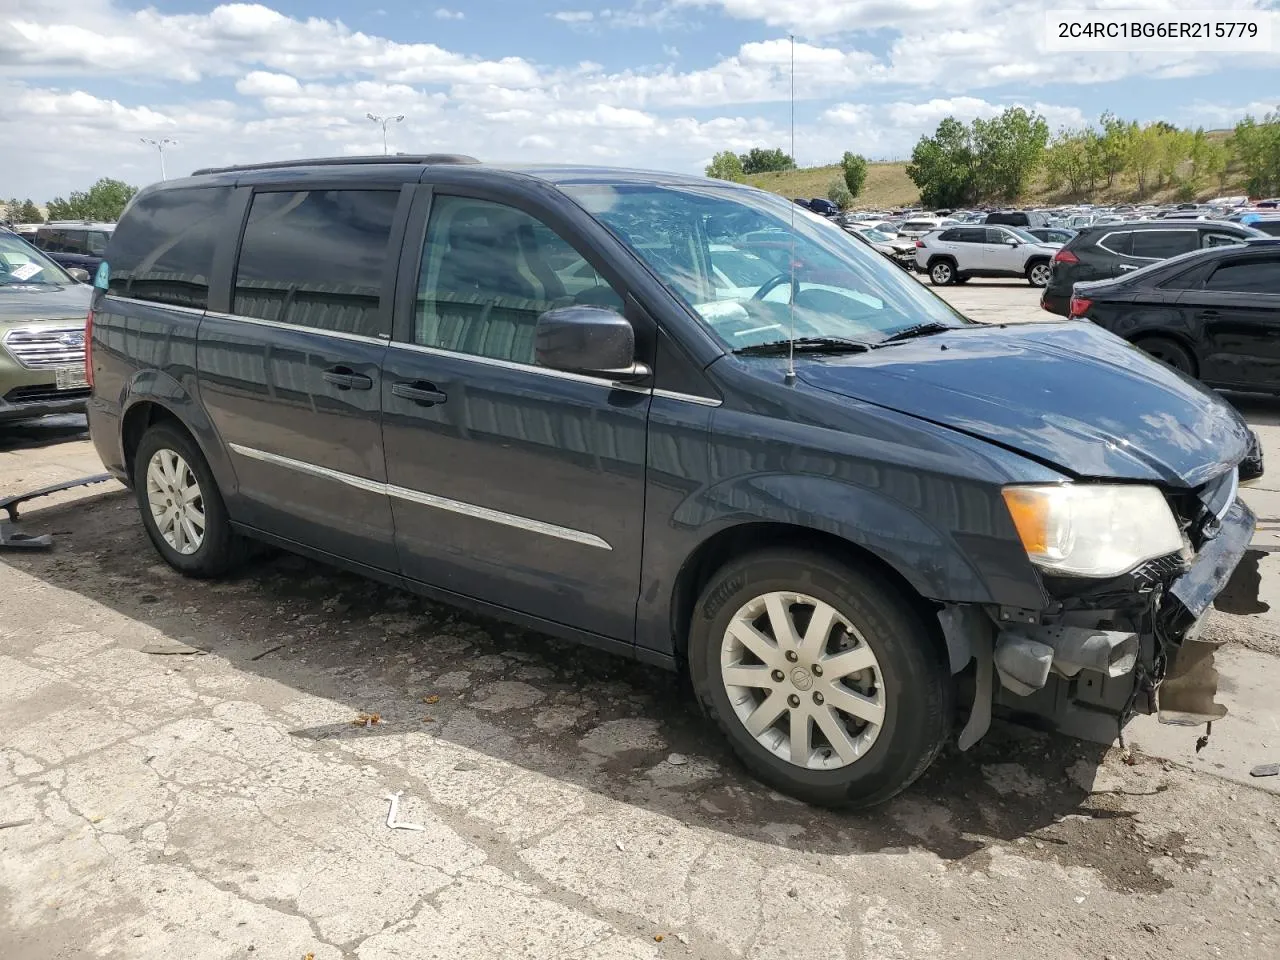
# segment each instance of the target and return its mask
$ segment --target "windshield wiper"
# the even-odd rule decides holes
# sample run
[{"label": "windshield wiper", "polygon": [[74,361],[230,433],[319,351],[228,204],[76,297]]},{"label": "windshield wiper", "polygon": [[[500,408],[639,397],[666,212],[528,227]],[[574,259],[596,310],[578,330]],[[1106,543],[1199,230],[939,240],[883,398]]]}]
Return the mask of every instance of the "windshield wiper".
[{"label": "windshield wiper", "polygon": [[904,328],[890,335],[877,343],[877,346],[945,332],[956,329],[956,327],[936,321],[931,321]]},{"label": "windshield wiper", "polygon": [[785,355],[793,343],[796,352],[819,353],[831,353],[864,352],[870,349],[870,344],[854,340],[836,337],[798,337],[793,340],[784,339],[736,348],[733,352],[740,355]]}]

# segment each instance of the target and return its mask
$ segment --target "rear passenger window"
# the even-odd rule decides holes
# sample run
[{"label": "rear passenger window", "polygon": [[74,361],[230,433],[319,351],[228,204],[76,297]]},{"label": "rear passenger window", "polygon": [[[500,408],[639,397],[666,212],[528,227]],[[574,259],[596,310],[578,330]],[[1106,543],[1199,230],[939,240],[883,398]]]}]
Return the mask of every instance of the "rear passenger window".
[{"label": "rear passenger window", "polygon": [[105,255],[109,266],[109,291],[114,294],[157,303],[200,309],[207,308],[209,276],[222,213],[231,193],[231,187],[163,189],[144,195],[130,206],[108,242]]},{"label": "rear passenger window", "polygon": [[498,203],[440,195],[432,204],[421,268],[415,316],[414,341],[421,345],[533,365],[537,316],[556,307],[585,303],[624,312],[621,298],[569,243],[531,215]]},{"label": "rear passenger window", "polygon": [[1147,231],[1136,231],[1132,233],[1131,256],[1136,258],[1157,259],[1166,259],[1198,248],[1198,233],[1194,230],[1151,230]]},{"label": "rear passenger window", "polygon": [[1206,289],[1223,291],[1280,295],[1280,258],[1259,258],[1225,263],[1216,269],[1205,285]]},{"label": "rear passenger window", "polygon": [[390,332],[380,313],[384,273],[387,266],[392,222],[399,196],[397,191],[342,190],[269,192],[254,194],[243,238],[235,278],[233,309],[234,314],[339,333],[386,337]]},{"label": "rear passenger window", "polygon": [[1132,231],[1120,231],[1107,234],[1098,242],[1098,246],[1118,255],[1128,255],[1131,247]]}]

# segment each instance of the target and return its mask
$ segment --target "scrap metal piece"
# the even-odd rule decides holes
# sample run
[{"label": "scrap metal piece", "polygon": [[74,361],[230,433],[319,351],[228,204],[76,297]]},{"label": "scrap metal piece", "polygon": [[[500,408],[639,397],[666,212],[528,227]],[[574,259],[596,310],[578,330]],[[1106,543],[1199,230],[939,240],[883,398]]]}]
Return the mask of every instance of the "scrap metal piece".
[{"label": "scrap metal piece", "polygon": [[1161,723],[1185,726],[1196,726],[1217,720],[1227,715],[1227,707],[1213,702],[1218,689],[1219,675],[1214,665],[1214,653],[1221,644],[1195,639],[1183,639],[1175,658],[1157,692],[1159,711],[1158,718]]},{"label": "scrap metal piece", "polygon": [[28,501],[73,488],[101,483],[113,479],[110,474],[104,473],[41,488],[24,493],[0,499],[0,509],[7,513],[7,519],[0,521],[0,549],[49,549],[53,543],[52,537],[47,534],[34,536],[23,533],[16,525],[19,518],[18,506]]}]

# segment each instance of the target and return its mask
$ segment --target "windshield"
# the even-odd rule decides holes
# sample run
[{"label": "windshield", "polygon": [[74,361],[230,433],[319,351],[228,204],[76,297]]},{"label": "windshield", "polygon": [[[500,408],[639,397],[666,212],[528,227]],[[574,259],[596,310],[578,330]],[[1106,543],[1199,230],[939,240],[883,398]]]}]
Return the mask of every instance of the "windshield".
[{"label": "windshield", "polygon": [[26,285],[65,284],[73,282],[61,268],[33,246],[14,234],[0,231],[0,286]]},{"label": "windshield", "polygon": [[932,293],[832,223],[771,194],[706,184],[684,186],[565,184],[560,187],[609,228],[677,295],[729,350],[789,339],[793,313],[796,338],[830,337],[872,343],[927,322],[955,327],[971,323]]}]

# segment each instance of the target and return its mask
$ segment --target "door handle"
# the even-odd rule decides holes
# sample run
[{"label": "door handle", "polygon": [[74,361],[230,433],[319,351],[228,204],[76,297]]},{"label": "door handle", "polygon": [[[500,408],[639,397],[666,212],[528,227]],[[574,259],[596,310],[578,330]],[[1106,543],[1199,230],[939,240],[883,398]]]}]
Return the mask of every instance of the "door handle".
[{"label": "door handle", "polygon": [[352,389],[361,390],[368,390],[372,388],[373,382],[371,378],[365,375],[356,373],[346,366],[337,366],[324,371],[322,375],[324,380],[342,390]]},{"label": "door handle", "polygon": [[1126,272],[1131,271],[1138,269],[1138,267],[1134,265],[1122,264],[1118,264],[1118,270],[1122,272]]},{"label": "door handle", "polygon": [[447,395],[436,388],[434,384],[425,381],[395,382],[391,391],[394,396],[414,402],[422,406],[430,406],[447,402]]}]

